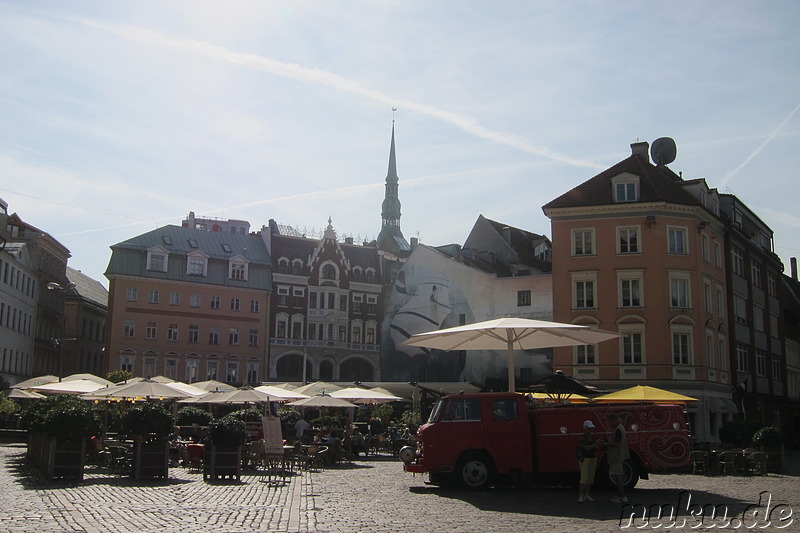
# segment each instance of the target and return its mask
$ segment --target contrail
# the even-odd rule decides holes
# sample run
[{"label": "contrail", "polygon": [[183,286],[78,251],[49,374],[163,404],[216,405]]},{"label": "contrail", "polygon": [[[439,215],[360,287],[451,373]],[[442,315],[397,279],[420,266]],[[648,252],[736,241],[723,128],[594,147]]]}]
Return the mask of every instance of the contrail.
[{"label": "contrail", "polygon": [[745,166],[763,150],[786,125],[800,108],[800,104],[797,105],[779,125],[774,132],[757,147],[740,165],[723,177],[723,178],[717,187],[719,189],[723,189],[731,178],[741,169]]},{"label": "contrail", "polygon": [[140,27],[79,17],[70,19],[78,23],[113,34],[125,39],[148,45],[183,51],[270,73],[299,81],[333,88],[365,97],[395,107],[407,108],[438,119],[457,127],[470,134],[524,151],[545,158],[575,166],[601,169],[605,167],[597,163],[581,160],[533,143],[516,135],[493,130],[482,126],[473,119],[464,115],[453,113],[428,105],[408,100],[398,99],[368,88],[330,72],[277,61],[255,54],[236,52],[204,42],[174,38]]}]

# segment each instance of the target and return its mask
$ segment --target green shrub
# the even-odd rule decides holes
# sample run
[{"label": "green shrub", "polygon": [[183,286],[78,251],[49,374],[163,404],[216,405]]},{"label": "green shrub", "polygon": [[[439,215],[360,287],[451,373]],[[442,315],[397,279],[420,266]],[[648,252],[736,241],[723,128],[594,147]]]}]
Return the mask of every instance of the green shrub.
[{"label": "green shrub", "polygon": [[212,419],[213,418],[211,414],[205,410],[191,406],[187,406],[179,409],[176,415],[176,424],[179,426],[190,426],[196,424],[202,426],[207,426]]},{"label": "green shrub", "polygon": [[131,378],[131,372],[124,370],[113,370],[106,375],[106,379],[114,383],[119,383],[127,380]]},{"label": "green shrub", "polygon": [[121,430],[124,434],[155,437],[156,440],[165,440],[167,436],[173,432],[174,425],[173,416],[157,403],[146,402],[130,408],[122,415],[121,422]]},{"label": "green shrub", "polygon": [[766,426],[756,431],[752,438],[752,445],[758,447],[772,448],[781,446],[782,440],[782,432],[775,426]]},{"label": "green shrub", "polygon": [[34,401],[25,409],[20,419],[20,427],[35,433],[42,433],[61,441],[74,441],[101,434],[102,430],[102,422],[99,414],[92,404],[74,396],[64,395],[53,395],[46,398]]},{"label": "green shrub", "polygon": [[209,424],[209,438],[212,444],[216,446],[242,446],[246,441],[247,437],[246,426],[244,422],[235,416],[228,415],[221,418],[212,420]]}]

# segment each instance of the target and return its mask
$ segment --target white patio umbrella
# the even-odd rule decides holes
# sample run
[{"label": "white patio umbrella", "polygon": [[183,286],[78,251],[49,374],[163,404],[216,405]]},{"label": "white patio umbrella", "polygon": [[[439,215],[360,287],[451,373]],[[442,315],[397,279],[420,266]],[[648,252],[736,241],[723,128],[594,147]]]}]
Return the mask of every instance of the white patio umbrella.
[{"label": "white patio umbrella", "polygon": [[309,407],[357,407],[356,405],[344,399],[332,397],[328,395],[318,395],[307,398],[290,402],[286,405]]},{"label": "white patio umbrella", "polygon": [[255,390],[269,394],[272,398],[283,400],[290,399],[294,400],[308,398],[309,395],[297,392],[293,390],[284,389],[280,387],[268,385],[255,386]]},{"label": "white patio umbrella", "polygon": [[80,379],[76,380],[48,383],[28,388],[32,390],[39,392],[70,394],[78,394],[91,393],[104,388],[104,386],[93,381]]},{"label": "white patio umbrella", "polygon": [[236,387],[227,384],[216,380],[207,380],[204,381],[192,383],[193,386],[203,389],[207,391],[213,391],[217,390],[226,392],[231,391],[236,389]]},{"label": "white patio umbrella", "polygon": [[39,399],[47,397],[42,394],[35,392],[22,389],[11,389],[6,398],[13,399]]},{"label": "white patio umbrella", "polygon": [[509,391],[515,391],[515,375],[514,354],[515,350],[520,350],[593,344],[619,337],[619,333],[596,329],[586,326],[517,318],[502,318],[414,335],[402,343],[403,345],[418,346],[448,351],[457,350],[505,350],[507,354]]},{"label": "white patio umbrella", "polygon": [[43,375],[41,376],[33,377],[18,383],[10,386],[10,388],[15,389],[27,389],[36,386],[59,381],[58,376],[52,375]]},{"label": "white patio umbrella", "polygon": [[67,376],[61,379],[61,381],[70,381],[83,379],[95,382],[104,386],[112,386],[115,384],[108,380],[90,373],[79,373]]},{"label": "white patio umbrella", "polygon": [[317,381],[294,389],[293,391],[313,396],[316,395],[328,394],[334,391],[342,389],[343,387],[330,383],[321,381]]},{"label": "white patio umbrella", "polygon": [[205,395],[192,399],[193,401],[184,403],[231,403],[236,404],[261,403],[278,400],[278,398],[248,386],[247,386],[227,392],[207,392]]},{"label": "white patio umbrella", "polygon": [[137,399],[139,398],[148,399],[186,398],[192,395],[168,386],[168,384],[158,382],[150,380],[144,380],[133,383],[119,385],[102,390],[98,390],[90,394],[91,398],[100,398]]},{"label": "white patio umbrella", "polygon": [[178,390],[178,391],[186,393],[191,396],[201,396],[207,393],[208,391],[192,385],[181,382],[163,383],[168,387]]},{"label": "white patio umbrella", "polygon": [[367,403],[365,404],[384,403],[403,399],[388,393],[377,391],[373,389],[367,389],[356,387],[350,387],[329,393],[331,397],[345,399],[355,403]]}]

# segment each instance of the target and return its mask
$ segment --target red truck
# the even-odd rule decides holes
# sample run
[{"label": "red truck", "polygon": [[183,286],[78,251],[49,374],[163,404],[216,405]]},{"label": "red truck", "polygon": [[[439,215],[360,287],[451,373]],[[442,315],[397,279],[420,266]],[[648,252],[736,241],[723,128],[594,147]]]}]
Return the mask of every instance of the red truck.
[{"label": "red truck", "polygon": [[[535,406],[525,395],[516,393],[471,393],[445,396],[436,403],[427,422],[418,429],[416,448],[405,447],[400,454],[406,472],[427,473],[431,484],[456,482],[469,489],[482,489],[503,479],[527,482],[555,478],[560,481],[578,480],[579,468],[576,452],[584,421],[591,420],[596,427],[594,434],[597,439],[608,439],[613,432],[606,418],[609,412],[617,413],[624,424],[631,457],[625,463],[626,488],[633,488],[640,477],[646,479],[651,472],[682,468],[689,465],[690,439],[683,407],[679,405],[631,404],[576,404]],[[597,482],[609,481],[604,455],[599,453]]]}]

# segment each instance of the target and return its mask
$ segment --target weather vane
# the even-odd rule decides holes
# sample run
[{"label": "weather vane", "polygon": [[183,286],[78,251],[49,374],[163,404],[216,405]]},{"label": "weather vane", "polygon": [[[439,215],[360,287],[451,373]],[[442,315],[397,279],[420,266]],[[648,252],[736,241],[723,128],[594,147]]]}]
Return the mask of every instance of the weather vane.
[{"label": "weather vane", "polygon": [[397,109],[396,107],[392,107],[393,118],[392,121],[394,124],[395,120],[395,113]]}]

